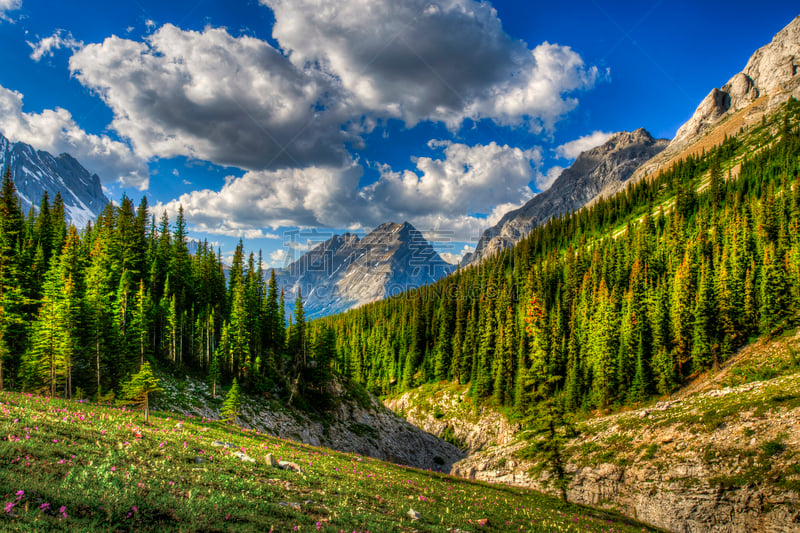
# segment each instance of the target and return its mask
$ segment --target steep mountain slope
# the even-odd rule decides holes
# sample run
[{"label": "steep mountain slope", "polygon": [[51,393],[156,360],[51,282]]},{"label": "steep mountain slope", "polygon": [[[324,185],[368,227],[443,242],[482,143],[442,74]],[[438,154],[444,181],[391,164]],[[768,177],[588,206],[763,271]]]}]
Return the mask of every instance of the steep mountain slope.
[{"label": "steep mountain slope", "polygon": [[[800,530],[800,469],[797,462],[800,452],[800,397],[797,392],[800,381],[800,331],[794,330],[778,338],[758,340],[733,356],[719,368],[702,374],[667,400],[655,401],[632,410],[594,417],[588,413],[579,425],[580,434],[566,443],[564,457],[568,458],[569,500],[614,509],[654,526],[677,532],[784,532]],[[550,481],[549,467],[531,444],[537,440],[521,431],[518,424],[509,423],[497,410],[471,402],[465,387],[438,384],[413,390],[385,402],[423,430],[451,439],[470,452],[469,457],[455,464],[451,473],[471,479],[531,488],[557,494]]]},{"label": "steep mountain slope", "polygon": [[690,154],[698,154],[721,142],[725,135],[734,135],[741,129],[758,123],[765,114],[773,110],[792,96],[800,99],[800,15],[775,35],[771,42],[759,49],[751,56],[742,72],[735,75],[723,87],[712,89],[699,105],[690,119],[680,127],[675,136],[664,151],[636,171],[631,181],[635,181],[668,167],[674,162]]},{"label": "steep mountain slope", "polygon": [[96,219],[108,201],[103,192],[99,177],[95,174],[91,174],[75,159],[67,153],[63,153],[56,157],[44,151],[38,151],[23,142],[12,143],[0,133],[0,169],[10,168],[24,211],[38,205],[45,190],[52,201],[56,193],[60,193],[63,200],[68,218],[78,227],[83,227],[90,221]]},{"label": "steep mountain slope", "polygon": [[320,244],[278,273],[278,278],[293,300],[298,291],[302,291],[305,311],[309,317],[328,315],[339,312],[433,282],[452,271],[454,267],[443,260],[418,230],[408,223],[398,224],[389,222],[381,225],[362,238],[352,234],[337,235]]},{"label": "steep mountain slope", "polygon": [[596,197],[602,191],[614,186],[623,186],[638,167],[664,149],[669,142],[665,139],[655,139],[645,130],[641,128],[632,132],[618,132],[602,145],[582,153],[571,166],[562,173],[549,189],[533,198],[522,207],[508,213],[494,226],[486,230],[479,241],[475,252],[464,259],[463,264],[475,263],[517,242],[527,235],[533,228],[551,218],[580,208]]}]

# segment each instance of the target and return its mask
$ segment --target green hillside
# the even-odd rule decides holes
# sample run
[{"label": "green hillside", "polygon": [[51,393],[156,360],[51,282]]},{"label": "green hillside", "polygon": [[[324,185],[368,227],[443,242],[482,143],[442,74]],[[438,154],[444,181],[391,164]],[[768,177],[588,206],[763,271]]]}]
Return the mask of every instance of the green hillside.
[{"label": "green hillside", "polygon": [[760,124],[697,157],[691,156],[666,171],[628,187],[625,191],[573,214],[554,219],[533,231],[523,242],[478,265],[460,271],[437,283],[321,321],[335,332],[337,357],[343,371],[378,394],[395,394],[427,382],[447,380],[470,384],[470,395],[526,416],[542,398],[559,398],[568,409],[593,409],[633,403],[675,390],[693,375],[718,365],[756,335],[777,333],[800,319],[800,136],[797,129],[800,105],[793,99]]},{"label": "green hillside", "polygon": [[[0,493],[3,509],[0,513],[0,531],[281,531],[380,532],[403,531],[516,531],[629,532],[650,530],[616,515],[563,503],[535,492],[471,482],[454,477],[402,467],[358,456],[297,444],[223,424],[156,414],[146,426],[140,414],[100,405],[7,392],[0,394]],[[284,470],[267,464],[267,453],[275,460],[295,464]],[[240,452],[256,460],[251,463],[234,455]],[[417,521],[408,516],[411,508],[420,514]]]}]

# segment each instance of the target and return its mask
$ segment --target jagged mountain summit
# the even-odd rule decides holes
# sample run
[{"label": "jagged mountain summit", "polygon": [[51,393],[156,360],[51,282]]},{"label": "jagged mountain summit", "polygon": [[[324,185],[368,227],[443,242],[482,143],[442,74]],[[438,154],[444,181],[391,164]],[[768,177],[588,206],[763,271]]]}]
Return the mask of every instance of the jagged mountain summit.
[{"label": "jagged mountain summit", "polygon": [[377,227],[362,238],[354,234],[335,235],[312,249],[287,267],[276,272],[281,284],[288,292],[287,303],[293,300],[298,291],[302,291],[305,311],[309,317],[317,317],[336,313],[397,294],[435,281],[453,271],[455,266],[445,262],[419,231],[407,222],[400,224],[389,222]]},{"label": "jagged mountain summit", "polygon": [[10,168],[24,212],[38,206],[45,190],[51,199],[60,191],[68,218],[78,227],[83,227],[99,215],[109,200],[104,194],[99,177],[95,174],[90,174],[77,160],[67,153],[63,153],[55,157],[45,151],[38,150],[27,144],[20,142],[12,143],[0,133],[0,168],[4,172],[6,168]]},{"label": "jagged mountain summit", "polygon": [[563,171],[550,188],[536,196],[519,209],[508,212],[496,225],[486,230],[481,237],[474,253],[465,256],[463,265],[477,262],[521,240],[535,227],[545,222],[550,218],[581,208],[604,191],[623,185],[639,166],[663,150],[669,141],[665,139],[654,139],[645,129],[641,128],[631,132],[618,132],[602,145],[581,153],[572,165]]},{"label": "jagged mountain summit", "polygon": [[675,137],[664,151],[639,169],[631,180],[635,181],[666,167],[689,154],[697,154],[722,141],[725,135],[736,135],[739,130],[760,122],[764,114],[776,108],[791,97],[800,98],[800,14],[795,19],[773,37],[771,42],[755,51],[742,71],[736,74],[722,88],[714,88],[700,103],[691,118],[678,129]]}]

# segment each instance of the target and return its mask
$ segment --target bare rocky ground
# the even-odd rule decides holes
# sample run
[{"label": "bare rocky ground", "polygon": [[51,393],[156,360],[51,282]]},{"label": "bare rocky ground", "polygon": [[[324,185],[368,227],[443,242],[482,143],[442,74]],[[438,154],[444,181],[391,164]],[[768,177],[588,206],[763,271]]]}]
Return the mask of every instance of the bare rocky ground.
[{"label": "bare rocky ground", "polygon": [[[274,436],[341,451],[355,453],[395,463],[430,470],[448,472],[455,462],[465,457],[465,453],[454,446],[414,426],[385,407],[374,397],[362,390],[345,387],[335,379],[329,386],[328,394],[332,399],[330,409],[319,411],[312,415],[298,408],[290,407],[279,401],[256,396],[246,396],[242,406],[242,415],[236,420],[241,427],[255,429]],[[188,377],[181,382],[163,376],[160,384],[166,391],[154,400],[154,409],[212,420],[219,420],[223,394],[213,398],[209,386],[204,382]]]},{"label": "bare rocky ground", "polygon": [[[597,413],[586,417],[579,425],[581,434],[569,444],[569,497],[571,501],[615,510],[649,524],[674,532],[800,532],[800,334],[793,332],[776,339],[754,343],[737,354],[724,367],[698,377],[677,394],[631,410],[605,415]],[[525,451],[529,446],[518,426],[507,422],[501,414],[486,408],[474,408],[461,388],[444,388],[413,391],[386,403],[419,427],[459,444],[471,454],[453,466],[451,473],[467,478],[533,488],[555,494],[547,468]]]}]

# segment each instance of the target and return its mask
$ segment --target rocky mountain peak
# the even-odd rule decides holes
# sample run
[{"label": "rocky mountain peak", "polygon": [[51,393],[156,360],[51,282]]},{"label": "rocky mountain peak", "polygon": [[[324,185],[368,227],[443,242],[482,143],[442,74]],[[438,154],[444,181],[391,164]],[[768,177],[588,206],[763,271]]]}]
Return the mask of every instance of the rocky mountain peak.
[{"label": "rocky mountain peak", "polygon": [[604,144],[581,153],[572,165],[564,171],[549,189],[537,195],[519,209],[506,213],[498,223],[483,233],[473,254],[468,254],[463,261],[464,265],[476,262],[518,242],[534,228],[550,218],[581,208],[598,196],[612,194],[623,187],[637,168],[665,148],[669,141],[665,139],[654,139],[646,129],[640,128],[631,132],[622,131],[611,136]]},{"label": "rocky mountain peak", "polygon": [[58,192],[63,198],[67,215],[76,226],[83,227],[98,216],[108,201],[103,192],[100,178],[95,174],[91,174],[71,155],[63,153],[55,157],[46,151],[42,151],[22,142],[12,143],[0,133],[0,169],[10,168],[24,212],[35,207],[37,209],[45,190],[52,200]]},{"label": "rocky mountain peak", "polygon": [[800,15],[788,25],[774,36],[770,43],[758,49],[750,58],[742,72],[735,74],[722,88],[714,88],[702,101],[691,118],[678,131],[669,148],[669,153],[686,146],[696,140],[711,129],[724,118],[749,106],[762,96],[767,98],[766,106],[772,109],[792,96],[800,96]]},{"label": "rocky mountain peak", "polygon": [[342,311],[433,282],[452,271],[454,267],[444,261],[419,231],[408,222],[399,223],[387,222],[379,226],[361,238],[352,234],[336,235],[311,250],[277,275],[289,295],[288,302],[299,289],[306,299],[303,307],[310,317],[320,316]]}]

